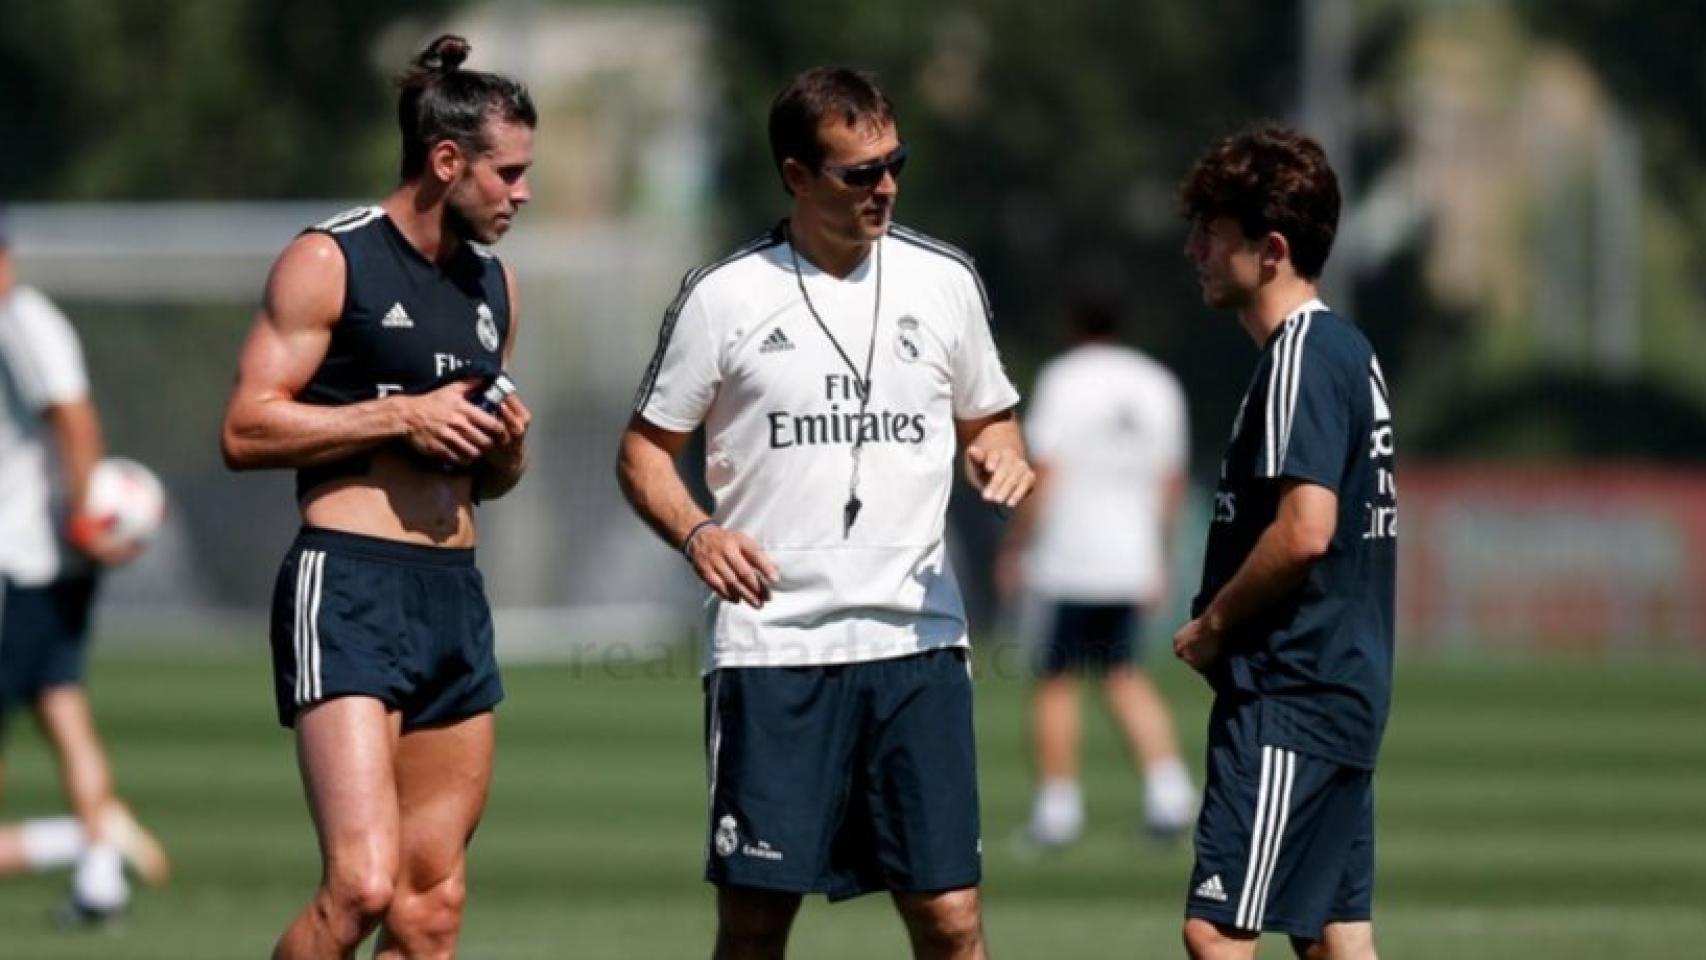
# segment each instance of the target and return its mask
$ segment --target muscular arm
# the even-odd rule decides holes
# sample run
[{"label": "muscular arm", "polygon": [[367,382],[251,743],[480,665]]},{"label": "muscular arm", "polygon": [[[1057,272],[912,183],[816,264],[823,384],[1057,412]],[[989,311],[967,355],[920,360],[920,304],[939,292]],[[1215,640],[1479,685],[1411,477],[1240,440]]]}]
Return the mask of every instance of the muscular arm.
[{"label": "muscular arm", "polygon": [[1031,491],[1035,481],[1035,473],[1026,461],[1026,453],[1019,424],[1013,411],[1009,409],[986,417],[955,421],[957,438],[965,450],[965,469],[968,482],[982,493],[985,502],[1010,508],[1017,507]]},{"label": "muscular arm", "polygon": [[1292,595],[1314,565],[1329,549],[1336,529],[1338,499],[1333,490],[1303,481],[1285,481],[1274,521],[1266,528],[1245,561],[1198,618],[1187,624],[1175,638],[1175,652],[1193,666],[1202,669],[1218,658],[1226,632],[1249,621]]},{"label": "muscular arm", "polygon": [[469,384],[455,383],[418,397],[397,396],[338,406],[311,405],[295,400],[325,357],[344,297],[345,265],[333,239],[314,232],[299,237],[282,253],[269,278],[263,304],[240,354],[237,381],[227,407],[221,438],[222,453],[231,469],[303,467],[337,460],[404,437],[419,451],[457,464],[476,460],[503,429],[499,422],[461,399]]},{"label": "muscular arm", "polygon": [[769,599],[769,585],[778,579],[778,570],[757,544],[745,534],[711,525],[703,527],[687,544],[689,534],[710,518],[692,498],[675,465],[691,435],[659,428],[635,414],[622,436],[617,461],[618,486],[640,518],[673,549],[684,550],[698,575],[719,597],[732,602],[746,602],[757,608]]}]

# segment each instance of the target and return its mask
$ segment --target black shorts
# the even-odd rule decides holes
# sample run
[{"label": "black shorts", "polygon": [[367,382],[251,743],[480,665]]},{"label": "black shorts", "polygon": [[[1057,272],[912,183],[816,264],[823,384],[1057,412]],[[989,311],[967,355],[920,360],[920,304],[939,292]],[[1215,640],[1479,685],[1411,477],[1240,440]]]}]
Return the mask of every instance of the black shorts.
[{"label": "black shorts", "polygon": [[274,589],[271,636],[276,702],[280,724],[291,727],[301,709],[340,696],[370,696],[401,712],[405,730],[446,723],[491,710],[504,696],[494,655],[491,615],[472,549],[440,549],[315,528],[303,528],[284,559]]},{"label": "black shorts", "polygon": [[1305,940],[1319,940],[1326,923],[1367,921],[1371,918],[1374,872],[1373,773],[1261,742],[1258,699],[1221,695],[1210,719],[1207,777],[1195,837],[1196,860],[1187,894],[1187,915],[1241,930],[1283,932]]},{"label": "black shorts", "polygon": [[1042,598],[1030,615],[1037,618],[1032,630],[1036,640],[1034,666],[1037,676],[1050,677],[1070,672],[1101,671],[1134,663],[1138,656],[1143,617],[1141,607],[1135,603],[1078,601]]},{"label": "black shorts", "polygon": [[13,710],[33,702],[44,690],[57,686],[82,685],[92,609],[99,578],[91,572],[61,578],[41,586],[22,586],[0,576],[0,733],[4,730],[6,719]]},{"label": "black shorts", "polygon": [[981,848],[972,719],[972,691],[964,650],[955,647],[894,659],[840,665],[788,668],[724,668],[706,679],[707,730],[710,795],[706,878],[716,884],[798,893],[822,892],[835,901],[882,889],[915,894],[976,886],[981,880]]}]

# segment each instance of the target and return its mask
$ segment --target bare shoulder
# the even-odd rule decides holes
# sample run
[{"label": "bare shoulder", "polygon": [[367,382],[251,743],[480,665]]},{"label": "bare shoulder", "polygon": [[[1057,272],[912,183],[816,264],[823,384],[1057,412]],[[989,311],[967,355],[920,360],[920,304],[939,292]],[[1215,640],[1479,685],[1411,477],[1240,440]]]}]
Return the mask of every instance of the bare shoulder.
[{"label": "bare shoulder", "polygon": [[291,279],[312,280],[336,279],[341,285],[345,270],[344,257],[336,242],[329,234],[318,231],[308,231],[297,236],[281,253],[274,263],[273,274],[275,279],[281,276]]},{"label": "bare shoulder", "polygon": [[274,262],[267,286],[265,310],[273,323],[288,327],[306,324],[332,324],[342,312],[346,279],[346,264],[342,253],[333,237],[321,232],[304,232],[292,241]]}]

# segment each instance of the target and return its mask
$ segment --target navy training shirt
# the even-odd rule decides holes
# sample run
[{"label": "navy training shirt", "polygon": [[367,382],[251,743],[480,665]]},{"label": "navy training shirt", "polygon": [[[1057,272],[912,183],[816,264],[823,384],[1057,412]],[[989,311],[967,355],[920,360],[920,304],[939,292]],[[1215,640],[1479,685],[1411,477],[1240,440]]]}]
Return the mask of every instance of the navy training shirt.
[{"label": "navy training shirt", "polygon": [[[347,405],[398,393],[423,394],[453,379],[493,376],[502,370],[503,346],[510,328],[510,306],[503,268],[495,255],[464,241],[449,260],[441,264],[429,260],[414,247],[378,205],[354,208],[309,229],[332,237],[346,260],[345,302],[323,361],[296,400],[315,405]],[[368,471],[368,455],[359,455],[297,471],[298,498],[325,481]]]},{"label": "navy training shirt", "polygon": [[1208,673],[1219,696],[1256,696],[1260,701],[1261,742],[1359,768],[1373,769],[1391,703],[1396,562],[1396,496],[1393,430],[1388,389],[1371,345],[1357,328],[1314,299],[1291,314],[1265,345],[1242,403],[1222,465],[1208,537],[1201,588],[1191,608],[1197,617],[1234,575],[1276,515],[1284,479],[1318,484],[1338,494],[1338,522],[1329,548],[1291,598],[1229,631],[1223,657]]}]

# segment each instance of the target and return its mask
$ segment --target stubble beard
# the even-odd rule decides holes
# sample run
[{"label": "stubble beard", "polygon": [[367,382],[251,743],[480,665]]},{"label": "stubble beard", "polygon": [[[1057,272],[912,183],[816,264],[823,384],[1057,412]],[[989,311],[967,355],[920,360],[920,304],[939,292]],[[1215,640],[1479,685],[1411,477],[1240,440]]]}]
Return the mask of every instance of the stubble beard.
[{"label": "stubble beard", "polygon": [[1254,292],[1245,290],[1223,278],[1202,282],[1202,298],[1207,305],[1215,309],[1239,311],[1250,305],[1254,298]]},{"label": "stubble beard", "polygon": [[[880,220],[875,222],[863,211],[855,214],[854,221],[854,230],[862,242],[866,244],[873,244],[880,240],[887,232],[892,222],[893,206],[889,205],[881,210]],[[878,212],[873,209],[869,213],[874,215]]]},{"label": "stubble beard", "polygon": [[496,243],[502,237],[502,231],[497,229],[495,216],[487,225],[483,226],[467,213],[454,194],[446,200],[444,211],[444,227],[462,240],[475,242],[488,246]]}]

